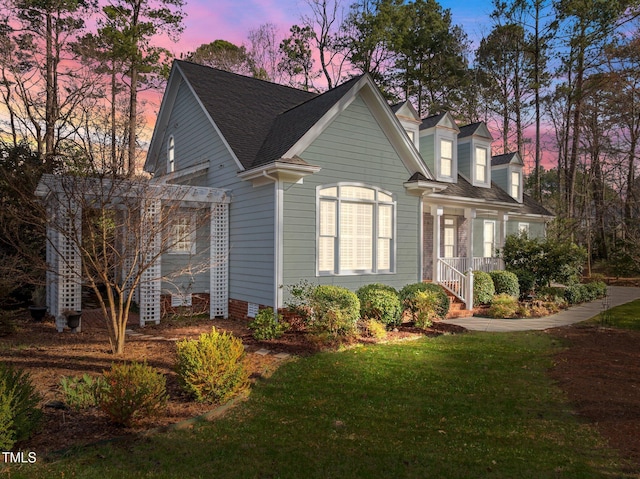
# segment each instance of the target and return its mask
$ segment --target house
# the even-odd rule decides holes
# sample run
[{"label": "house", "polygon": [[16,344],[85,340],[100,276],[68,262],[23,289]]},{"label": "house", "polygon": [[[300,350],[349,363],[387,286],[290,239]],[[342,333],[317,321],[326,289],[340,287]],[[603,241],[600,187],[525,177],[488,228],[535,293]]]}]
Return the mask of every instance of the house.
[{"label": "house", "polygon": [[[542,236],[551,214],[522,193],[522,160],[516,153],[491,158],[491,135],[483,123],[459,127],[448,113],[421,120],[409,102],[389,107],[369,75],[360,76],[320,95],[183,61],[174,62],[149,149],[145,170],[158,182],[223,189],[230,199],[228,213],[228,281],[229,313],[232,317],[252,317],[260,306],[283,307],[290,286],[305,280],[315,284],[335,284],[354,290],[365,284],[380,282],[399,288],[423,280],[442,282],[464,301],[469,301],[469,268],[490,270],[502,267],[495,254],[509,232],[526,231],[532,236]],[[161,260],[163,269],[189,259],[198,247],[195,239]],[[180,296],[180,281],[162,285],[162,293]],[[204,271],[196,282],[204,290],[211,284]]]}]

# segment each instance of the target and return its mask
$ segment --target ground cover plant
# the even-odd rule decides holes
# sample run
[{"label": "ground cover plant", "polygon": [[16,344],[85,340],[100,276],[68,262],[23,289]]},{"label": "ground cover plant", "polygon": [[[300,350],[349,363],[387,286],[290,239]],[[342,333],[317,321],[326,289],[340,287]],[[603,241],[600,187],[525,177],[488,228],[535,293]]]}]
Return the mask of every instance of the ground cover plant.
[{"label": "ground cover plant", "polygon": [[225,478],[268,477],[388,477],[433,478],[485,477],[508,478],[586,478],[629,477],[617,455],[607,448],[591,426],[575,418],[562,393],[546,375],[553,353],[560,349],[560,342],[545,333],[493,334],[480,333],[448,336],[394,344],[360,347],[341,352],[323,353],[282,365],[270,378],[259,383],[245,404],[240,404],[225,417],[212,423],[196,424],[194,429],[150,436],[141,441],[105,445],[76,453],[72,458],[11,471],[13,478],[88,477],[201,477],[205,469]]}]

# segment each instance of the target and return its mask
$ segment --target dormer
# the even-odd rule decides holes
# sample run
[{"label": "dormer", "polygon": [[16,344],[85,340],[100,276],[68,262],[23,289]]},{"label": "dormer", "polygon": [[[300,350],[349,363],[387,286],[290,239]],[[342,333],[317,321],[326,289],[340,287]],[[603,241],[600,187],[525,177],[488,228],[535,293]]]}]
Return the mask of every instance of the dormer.
[{"label": "dormer", "polygon": [[518,152],[515,152],[492,157],[491,166],[493,181],[517,201],[523,203],[523,169],[524,163]]},{"label": "dormer", "polygon": [[407,101],[390,106],[392,110],[412,142],[419,151],[419,130],[421,122],[419,115],[411,103]]},{"label": "dormer", "polygon": [[457,182],[458,166],[458,156],[457,139],[460,131],[450,113],[449,112],[425,118],[420,126],[420,153],[428,167],[434,174],[438,181],[453,183]]},{"label": "dormer", "polygon": [[458,137],[458,153],[459,173],[463,175],[473,186],[490,188],[492,179],[490,162],[491,156],[491,144],[493,139],[484,122],[478,122],[461,127]]}]

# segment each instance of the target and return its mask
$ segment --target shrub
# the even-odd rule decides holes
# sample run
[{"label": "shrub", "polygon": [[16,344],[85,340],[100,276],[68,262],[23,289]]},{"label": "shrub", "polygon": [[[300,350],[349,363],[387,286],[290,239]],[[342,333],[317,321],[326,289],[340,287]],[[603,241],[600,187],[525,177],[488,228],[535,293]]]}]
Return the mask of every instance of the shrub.
[{"label": "shrub", "polygon": [[488,312],[488,316],[495,318],[515,318],[519,305],[517,299],[508,294],[502,293],[493,297]]},{"label": "shrub", "polygon": [[213,327],[211,332],[201,334],[198,340],[185,339],[176,343],[177,349],[177,362],[176,369],[183,388],[199,402],[216,403],[224,403],[247,386],[248,374],[244,360],[245,353],[241,340],[226,332],[220,333]]},{"label": "shrub", "polygon": [[535,288],[536,279],[534,275],[530,271],[523,269],[515,269],[510,272],[516,275],[520,291],[520,297],[522,298],[527,296],[532,293]]},{"label": "shrub", "polygon": [[31,437],[40,424],[42,417],[42,412],[37,406],[41,398],[32,383],[29,374],[5,364],[0,364],[0,442],[11,445],[2,450],[9,450],[15,442],[23,441]]},{"label": "shrub", "polygon": [[60,386],[62,390],[65,403],[76,410],[92,407],[98,405],[98,394],[104,384],[104,379],[100,377],[94,378],[86,373],[79,377],[66,376],[61,378]]},{"label": "shrub", "polygon": [[474,306],[490,303],[495,293],[495,288],[491,276],[487,273],[475,270],[477,271],[473,271],[474,278],[473,283],[473,300]]},{"label": "shrub", "polygon": [[541,301],[555,302],[560,301],[565,302],[565,287],[543,287],[538,289],[536,294],[536,298]]},{"label": "shrub", "polygon": [[415,295],[413,304],[416,310],[415,313],[415,326],[422,329],[426,329],[432,326],[434,320],[439,319],[439,311],[441,298],[438,291],[430,290],[426,290],[422,291],[417,291]]},{"label": "shrub", "polygon": [[253,330],[253,337],[257,340],[267,340],[279,338],[289,329],[289,324],[283,321],[282,313],[277,315],[277,320],[272,308],[266,308],[260,310],[252,322],[247,326]]},{"label": "shrub", "polygon": [[98,402],[101,409],[117,424],[128,426],[144,418],[152,417],[160,413],[166,406],[167,399],[166,388],[166,378],[159,372],[145,363],[134,362],[129,363],[113,364],[110,370],[103,372],[104,381],[101,385],[98,394]]},{"label": "shrub", "polygon": [[416,319],[419,309],[416,301],[417,297],[417,293],[428,291],[435,293],[438,299],[435,310],[437,318],[444,319],[449,311],[450,302],[449,298],[443,288],[437,284],[429,283],[415,283],[404,286],[399,294],[403,306],[405,310],[409,310],[413,316],[414,320]]},{"label": "shrub", "polygon": [[363,286],[355,292],[360,302],[360,317],[364,319],[374,319],[385,325],[394,326],[400,324],[401,320],[402,307],[396,290],[389,286],[376,283]]},{"label": "shrub", "polygon": [[311,292],[309,300],[309,306],[311,313],[308,324],[313,332],[321,334],[327,333],[331,336],[350,336],[356,333],[357,329],[357,324],[360,314],[360,302],[356,294],[343,287],[330,285],[319,285]]},{"label": "shrub", "polygon": [[386,325],[374,319],[367,319],[360,322],[360,328],[363,335],[377,339],[382,339],[386,338],[387,334]]},{"label": "shrub", "polygon": [[607,287],[605,283],[597,281],[592,283],[571,285],[565,289],[565,295],[566,301],[570,304],[576,304],[595,300],[605,296],[607,292]]},{"label": "shrub", "polygon": [[494,284],[495,294],[507,294],[515,298],[519,298],[520,294],[520,290],[518,278],[514,273],[500,270],[501,271],[493,271],[489,273]]}]

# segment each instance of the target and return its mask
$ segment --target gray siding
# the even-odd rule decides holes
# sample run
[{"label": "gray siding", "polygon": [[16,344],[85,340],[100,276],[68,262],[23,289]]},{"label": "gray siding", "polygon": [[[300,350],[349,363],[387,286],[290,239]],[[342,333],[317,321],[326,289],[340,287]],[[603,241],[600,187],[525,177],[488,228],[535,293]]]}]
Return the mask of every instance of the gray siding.
[{"label": "gray siding", "polygon": [[[239,167],[220,137],[186,86],[181,84],[162,144],[166,145],[169,135],[174,135],[176,171],[205,161],[209,161],[209,170],[201,176],[188,183],[225,189],[232,195],[229,210],[229,298],[269,305],[273,303],[274,262],[274,186],[270,185],[254,188],[251,183],[238,179]],[[164,173],[166,164],[166,149],[162,149],[157,174]]]},{"label": "gray siding", "polygon": [[431,172],[435,174],[435,135],[436,134],[433,133],[420,137],[420,147],[419,151],[426,164]]},{"label": "gray siding", "polygon": [[536,238],[543,239],[545,236],[545,224],[544,222],[528,220],[529,219],[509,219],[507,223],[507,235],[519,233],[519,223],[529,223],[529,231],[528,238]]},{"label": "gray siding", "polygon": [[508,168],[501,168],[499,169],[492,169],[492,181],[505,191],[505,192],[510,193],[508,182]]},{"label": "gray siding", "polygon": [[471,179],[471,146],[469,142],[467,142],[462,144],[458,144],[458,163],[459,173],[463,174],[466,178]]},{"label": "gray siding", "polygon": [[[398,287],[418,281],[420,276],[418,260],[419,199],[406,194],[403,184],[413,172],[408,172],[363,100],[359,97],[309,146],[302,156],[307,161],[322,168],[320,172],[306,177],[303,184],[286,185],[284,196],[284,239],[283,279],[286,299],[287,287],[304,279],[314,284],[336,284],[354,290],[365,284],[379,282]],[[361,183],[382,188],[395,194],[397,203],[396,244],[396,272],[392,274],[379,274],[316,276],[316,186],[341,182]]]}]

